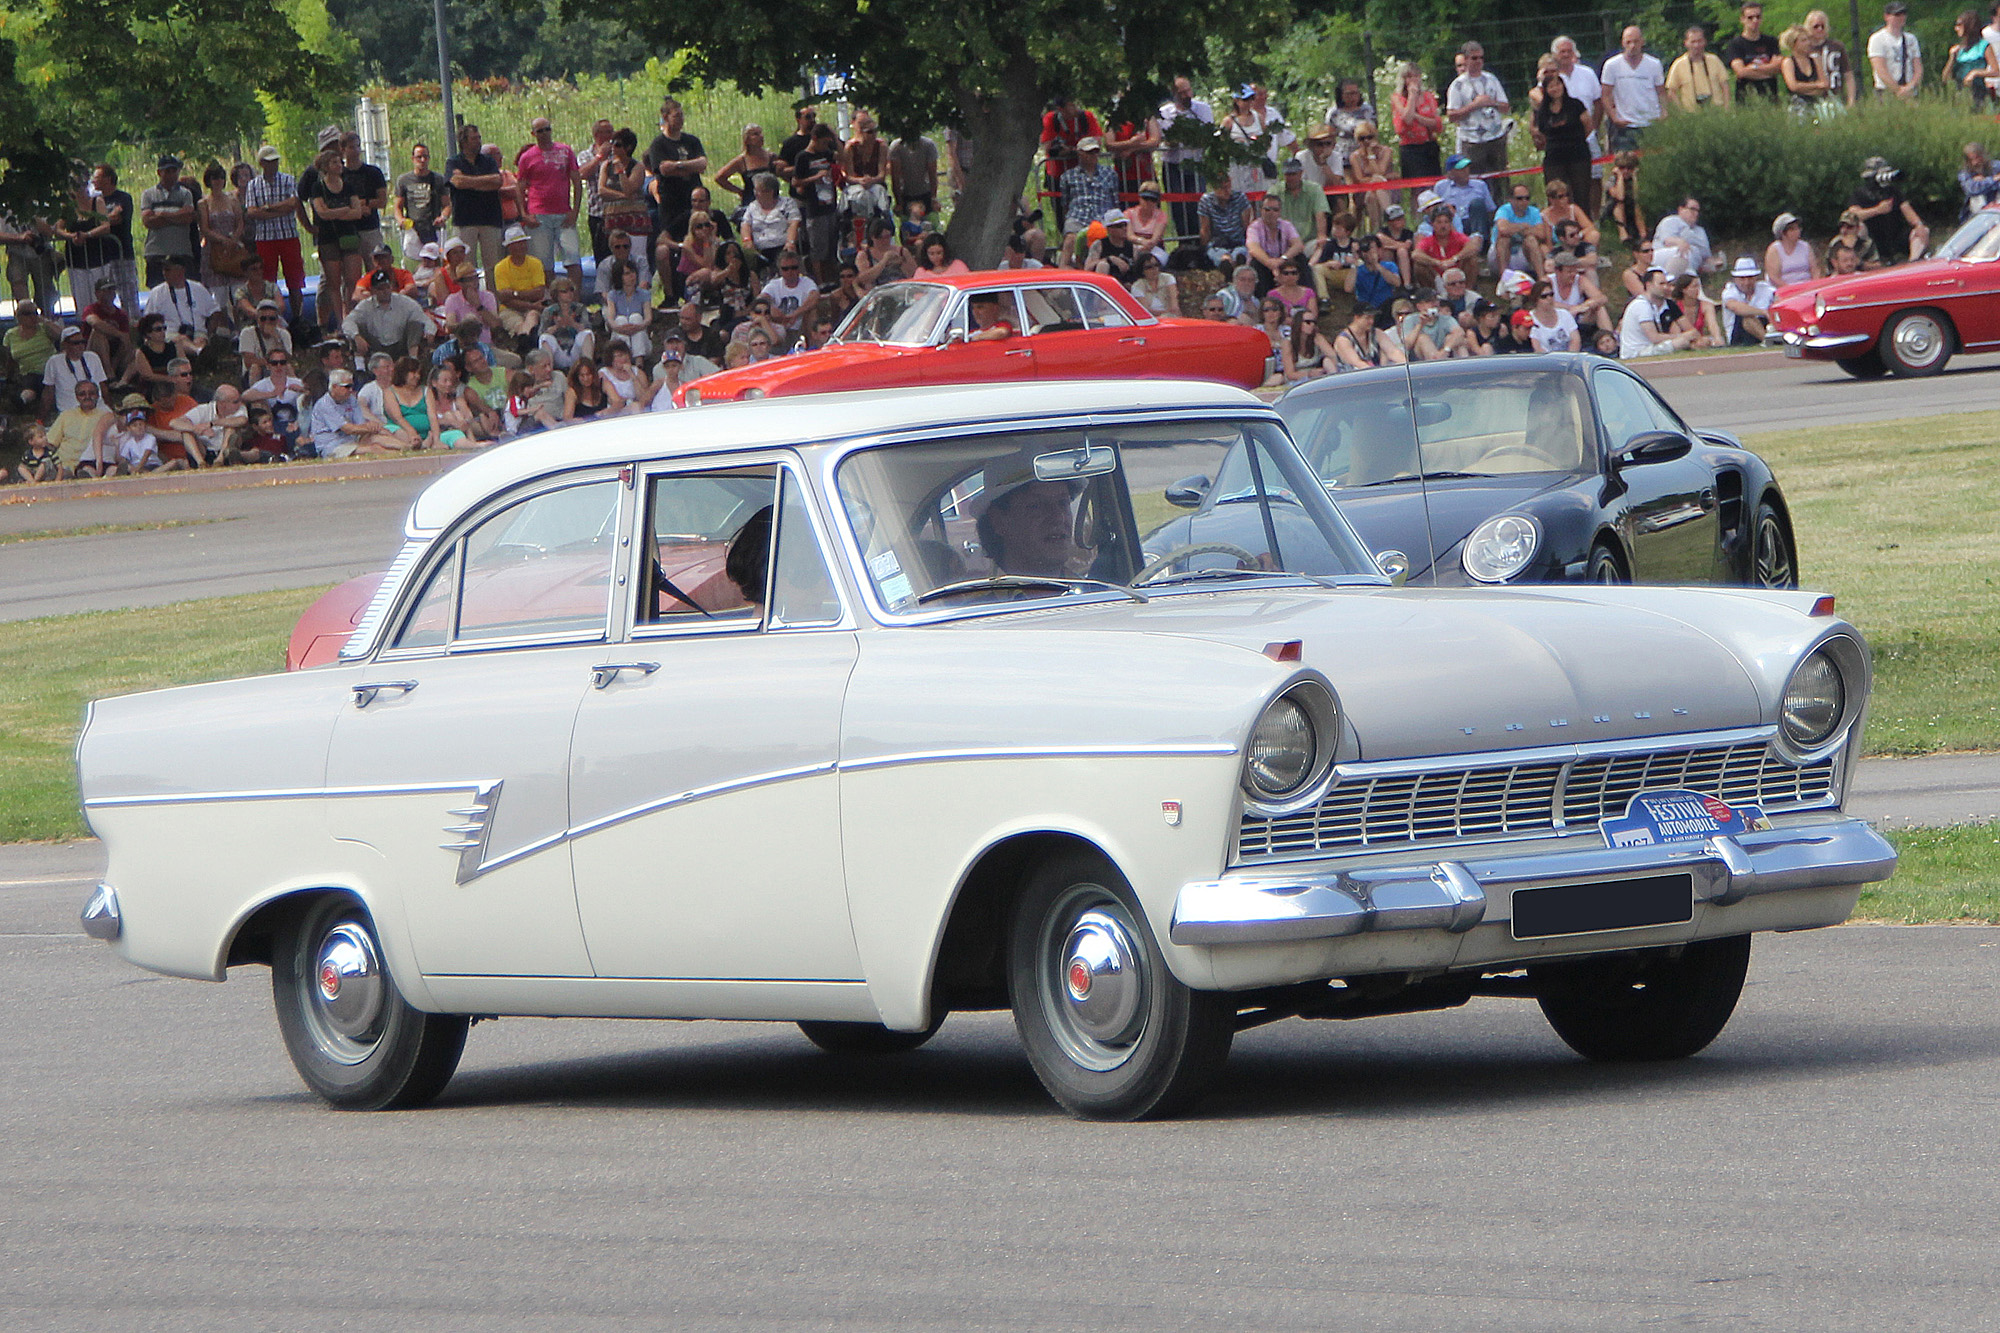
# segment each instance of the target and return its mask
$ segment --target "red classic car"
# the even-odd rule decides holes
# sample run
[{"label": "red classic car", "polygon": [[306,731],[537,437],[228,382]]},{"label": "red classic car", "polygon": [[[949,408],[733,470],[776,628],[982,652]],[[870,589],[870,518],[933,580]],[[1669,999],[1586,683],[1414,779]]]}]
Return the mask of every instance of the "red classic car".
[{"label": "red classic car", "polygon": [[1937,374],[1956,351],[1979,352],[2000,348],[2000,205],[1974,214],[1927,260],[1786,287],[1772,307],[1772,331],[1789,356],[1831,360],[1851,375],[1865,379],[1889,372],[1903,377]]},{"label": "red classic car", "polygon": [[[1105,378],[1185,378],[1221,381],[1252,389],[1264,383],[1270,346],[1263,332],[1244,326],[1153,315],[1109,276],[1048,268],[923,277],[878,286],[852,309],[825,348],[713,374],[682,389],[679,400],[683,406],[776,395],[1003,380]],[[976,326],[968,307],[975,294],[998,295],[1008,336],[967,339]]]}]

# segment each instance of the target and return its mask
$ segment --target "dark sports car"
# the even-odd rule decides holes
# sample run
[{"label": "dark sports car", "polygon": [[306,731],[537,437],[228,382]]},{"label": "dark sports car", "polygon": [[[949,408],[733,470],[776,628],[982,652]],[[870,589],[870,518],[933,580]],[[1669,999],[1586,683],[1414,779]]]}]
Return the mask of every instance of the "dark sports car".
[{"label": "dark sports car", "polygon": [[[1694,431],[1642,380],[1616,363],[1585,355],[1556,354],[1428,363],[1338,375],[1295,388],[1276,403],[1294,437],[1345,514],[1394,576],[1400,565],[1411,582],[1468,585],[1572,581],[1796,587],[1798,573],[1790,514],[1775,477],[1764,461],[1727,434]],[[1249,458],[1240,449],[1224,457],[1214,477],[1188,477],[1167,490],[1168,501],[1194,511],[1165,523],[1144,539],[1149,556],[1226,566],[1236,548],[1269,550],[1259,506],[1240,502],[1256,493]]]}]

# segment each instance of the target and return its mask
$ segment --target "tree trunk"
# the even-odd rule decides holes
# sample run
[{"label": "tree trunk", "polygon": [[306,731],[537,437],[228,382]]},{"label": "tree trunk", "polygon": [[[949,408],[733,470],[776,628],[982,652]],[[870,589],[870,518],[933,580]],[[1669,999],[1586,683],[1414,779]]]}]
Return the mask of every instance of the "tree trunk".
[{"label": "tree trunk", "polygon": [[[1011,50],[994,91],[983,96],[966,90],[959,97],[973,160],[962,190],[955,197],[948,237],[951,252],[976,270],[998,266],[1007,240],[1012,235],[1015,207],[1038,145],[1044,97],[1035,64],[1023,49]],[[1048,234],[1055,235],[1058,228],[1052,223]],[[1045,208],[1045,216],[1053,217],[1053,208]]]}]

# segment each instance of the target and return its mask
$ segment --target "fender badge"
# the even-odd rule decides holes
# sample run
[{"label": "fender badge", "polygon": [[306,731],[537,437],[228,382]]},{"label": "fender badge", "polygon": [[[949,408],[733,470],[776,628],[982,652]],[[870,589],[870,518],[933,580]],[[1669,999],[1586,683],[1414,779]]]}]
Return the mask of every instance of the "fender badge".
[{"label": "fender badge", "polygon": [[1174,800],[1166,800],[1161,802],[1161,810],[1166,824],[1170,827],[1180,827],[1182,820],[1182,807],[1181,802]]}]

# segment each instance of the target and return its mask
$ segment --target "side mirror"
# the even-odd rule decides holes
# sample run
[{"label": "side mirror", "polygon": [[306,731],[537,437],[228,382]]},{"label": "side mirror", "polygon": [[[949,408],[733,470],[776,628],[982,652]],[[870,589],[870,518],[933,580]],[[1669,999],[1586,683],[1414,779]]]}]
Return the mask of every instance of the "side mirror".
[{"label": "side mirror", "polygon": [[1673,461],[1686,456],[1692,448],[1692,442],[1684,435],[1676,431],[1656,430],[1641,433],[1628,441],[1625,447],[1614,456],[1615,466],[1622,467]]},{"label": "side mirror", "polygon": [[1381,571],[1391,579],[1392,586],[1401,587],[1406,583],[1410,569],[1409,557],[1402,551],[1393,549],[1376,552],[1374,558]]},{"label": "side mirror", "polygon": [[1199,508],[1213,483],[1207,475],[1195,475],[1178,480],[1166,489],[1164,496],[1168,503],[1176,507],[1188,509]]},{"label": "side mirror", "polygon": [[960,344],[966,341],[966,331],[962,328],[952,328],[938,346],[947,347]]}]

